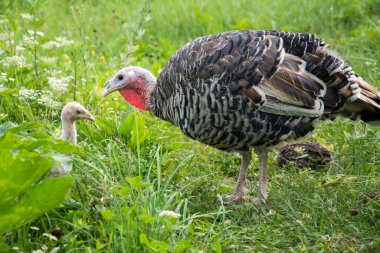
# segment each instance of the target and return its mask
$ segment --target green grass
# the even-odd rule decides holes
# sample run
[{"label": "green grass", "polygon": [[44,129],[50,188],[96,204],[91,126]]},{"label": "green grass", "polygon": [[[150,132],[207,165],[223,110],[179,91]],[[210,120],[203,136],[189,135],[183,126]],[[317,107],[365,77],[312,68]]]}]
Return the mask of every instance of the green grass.
[{"label": "green grass", "polygon": [[[380,162],[379,128],[372,128],[362,123],[339,119],[335,122],[321,123],[311,138],[333,148],[333,162],[326,168],[319,171],[300,170],[291,166],[281,169],[276,167],[276,152],[271,152],[269,163],[269,200],[266,205],[256,206],[250,203],[240,203],[230,206],[225,206],[225,197],[232,192],[240,161],[237,155],[218,151],[189,139],[176,128],[146,113],[133,109],[116,94],[106,99],[100,97],[104,82],[123,66],[130,64],[145,66],[157,74],[173,52],[190,40],[198,36],[235,29],[275,29],[316,33],[353,66],[354,70],[375,86],[380,87],[380,0],[276,1],[200,1],[144,1],[102,0],[82,1],[4,0],[0,13],[0,38],[0,59],[1,73],[7,74],[0,76],[0,123],[40,122],[47,133],[58,138],[60,106],[38,104],[41,94],[36,98],[23,99],[18,93],[22,87],[35,90],[52,91],[51,99],[63,104],[74,99],[86,106],[97,119],[95,124],[84,122],[78,124],[78,146],[81,151],[75,156],[72,176],[75,181],[68,199],[58,208],[5,234],[4,239],[15,251],[30,252],[39,249],[48,252],[54,248],[60,252],[356,252],[376,252],[380,250],[380,199],[377,194],[380,188],[379,168]],[[257,196],[258,167],[256,157],[248,174],[247,196]],[[48,84],[50,76],[61,77],[71,76],[67,92],[61,93]],[[46,49],[43,45],[62,35],[74,43],[52,50]],[[6,58],[17,55],[25,57],[27,67],[6,66]],[[38,45],[26,46],[24,36],[30,36],[28,30],[43,31],[45,36],[35,35]],[[62,230],[65,235],[56,241],[46,236],[55,228]],[[179,218],[159,217],[163,210],[170,210],[180,214]],[[39,20],[28,20],[20,13],[29,13]],[[45,57],[55,57],[55,63],[50,65]],[[25,45],[22,53],[18,46]]]}]

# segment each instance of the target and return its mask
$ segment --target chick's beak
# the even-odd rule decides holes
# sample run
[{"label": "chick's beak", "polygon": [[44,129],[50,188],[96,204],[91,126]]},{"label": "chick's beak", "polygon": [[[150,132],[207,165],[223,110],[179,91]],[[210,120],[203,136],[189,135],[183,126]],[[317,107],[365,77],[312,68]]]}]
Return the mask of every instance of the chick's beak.
[{"label": "chick's beak", "polygon": [[95,121],[94,115],[93,117],[91,114],[90,114],[88,119],[92,121]]},{"label": "chick's beak", "polygon": [[84,118],[92,121],[96,121],[95,120],[94,116],[89,113],[90,112],[85,112],[84,114]]}]

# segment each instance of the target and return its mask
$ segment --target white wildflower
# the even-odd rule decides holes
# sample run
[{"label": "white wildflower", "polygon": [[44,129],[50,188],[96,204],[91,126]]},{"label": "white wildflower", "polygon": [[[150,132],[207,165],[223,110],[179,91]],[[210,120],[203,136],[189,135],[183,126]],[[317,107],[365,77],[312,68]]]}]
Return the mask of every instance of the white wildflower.
[{"label": "white wildflower", "polygon": [[44,44],[41,46],[45,49],[47,49],[49,50],[57,48],[70,46],[74,44],[74,42],[73,40],[69,40],[65,37],[61,36],[60,37],[56,37],[55,41],[51,41]]},{"label": "white wildflower", "polygon": [[7,73],[1,73],[0,76],[0,83],[8,81],[7,80]]},{"label": "white wildflower", "polygon": [[4,58],[1,62],[5,68],[9,68],[13,67],[19,69],[20,69],[27,66],[26,62],[26,58],[23,56],[12,56]]},{"label": "white wildflower", "polygon": [[312,218],[312,216],[308,213],[302,213],[302,217],[307,220],[311,220]]},{"label": "white wildflower", "polygon": [[84,84],[85,83],[88,81],[84,78],[81,78],[81,80]]},{"label": "white wildflower", "polygon": [[54,69],[50,71],[51,76],[58,76],[63,74],[63,71],[62,70],[58,70]]},{"label": "white wildflower", "polygon": [[44,243],[41,247],[41,249],[45,251],[49,249],[48,248]]},{"label": "white wildflower", "polygon": [[36,46],[37,44],[38,46],[38,42],[34,37],[30,36],[24,36],[23,39],[23,45],[25,45],[27,47],[31,48]]},{"label": "white wildflower", "polygon": [[31,226],[30,229],[38,231],[39,229],[39,228],[35,226]]},{"label": "white wildflower", "polygon": [[151,16],[150,14],[147,14],[144,19],[146,23],[147,22],[150,21],[152,17]]},{"label": "white wildflower", "polygon": [[57,253],[59,251],[60,247],[58,246],[56,247],[55,247],[49,252],[52,253]]},{"label": "white wildflower", "polygon": [[371,62],[370,61],[367,61],[363,63],[368,67],[375,67],[376,66],[376,62],[375,61]]},{"label": "white wildflower", "polygon": [[74,44],[74,41],[73,40],[69,40],[65,37],[61,36],[59,37],[57,37],[56,40],[60,45],[61,47],[70,46]]},{"label": "white wildflower", "polygon": [[15,78],[8,78],[9,81],[14,82],[15,80]]},{"label": "white wildflower", "polygon": [[6,40],[5,43],[6,47],[10,47],[14,45],[14,43],[15,45],[14,40],[10,39],[8,40]]},{"label": "white wildflower", "polygon": [[228,226],[231,225],[231,220],[228,219],[224,221],[224,225]]},{"label": "white wildflower", "polygon": [[271,209],[270,209],[266,215],[267,216],[272,216],[276,214],[276,211]]},{"label": "white wildflower", "polygon": [[145,30],[143,29],[139,29],[137,33],[136,38],[137,39],[141,38],[145,33]]},{"label": "white wildflower", "polygon": [[28,33],[32,36],[37,35],[41,37],[44,37],[46,35],[44,33],[40,31],[28,30]]},{"label": "white wildflower", "polygon": [[96,155],[97,159],[102,160],[104,160],[108,157],[102,153],[99,153]]},{"label": "white wildflower", "polygon": [[9,40],[12,38],[14,38],[14,32],[8,32],[4,33],[0,33],[0,41],[4,41]]},{"label": "white wildflower", "polygon": [[25,48],[21,46],[17,45],[16,46],[15,51],[16,49],[16,54],[18,54],[18,55],[23,53],[25,50]]},{"label": "white wildflower", "polygon": [[63,105],[59,102],[54,100],[54,97],[52,93],[47,91],[45,91],[38,100],[37,99],[38,104],[55,109],[58,109]]},{"label": "white wildflower", "polygon": [[61,94],[67,92],[69,84],[71,78],[70,76],[68,77],[63,77],[59,78],[55,77],[48,77],[48,82],[54,92],[54,93]]},{"label": "white wildflower", "polygon": [[3,120],[8,117],[8,114],[0,113],[0,120]]},{"label": "white wildflower", "polygon": [[50,50],[55,49],[60,47],[60,44],[58,42],[54,41],[49,41],[49,42],[42,44],[41,47],[45,49]]},{"label": "white wildflower", "polygon": [[39,92],[38,90],[23,88],[22,87],[19,91],[18,96],[20,99],[25,100],[32,100],[36,99],[39,94]]},{"label": "white wildflower", "polygon": [[161,214],[160,212],[159,217],[166,217],[177,218],[181,217],[181,215],[175,212],[168,210],[164,210],[166,211],[161,211]]},{"label": "white wildflower", "polygon": [[43,253],[45,252],[41,249],[36,249],[38,250],[33,250],[32,253]]},{"label": "white wildflower", "polygon": [[55,64],[58,59],[57,57],[41,57],[41,60],[45,65],[50,66]]},{"label": "white wildflower", "polygon": [[335,213],[336,212],[336,208],[333,208],[329,207],[328,210],[329,213]]},{"label": "white wildflower", "polygon": [[330,241],[331,239],[332,238],[328,235],[322,235],[322,240],[326,241]]},{"label": "white wildflower", "polygon": [[27,13],[21,13],[20,15],[22,19],[27,20],[28,21],[33,19],[34,18],[31,14]]},{"label": "white wildflower", "polygon": [[47,233],[43,233],[42,235],[47,237],[51,240],[57,241],[57,238],[56,237],[52,235]]}]

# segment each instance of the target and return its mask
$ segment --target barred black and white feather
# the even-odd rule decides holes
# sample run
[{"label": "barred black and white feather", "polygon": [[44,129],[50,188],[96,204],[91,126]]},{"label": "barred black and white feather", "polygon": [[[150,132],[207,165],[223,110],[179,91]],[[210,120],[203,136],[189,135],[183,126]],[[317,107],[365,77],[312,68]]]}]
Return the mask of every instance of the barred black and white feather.
[{"label": "barred black and white feather", "polygon": [[380,120],[380,99],[379,92],[360,78],[337,54],[327,48],[325,43],[312,34],[294,33],[278,31],[245,31],[234,31],[197,38],[184,46],[172,56],[159,75],[156,86],[150,96],[150,109],[153,114],[178,126],[184,133],[192,138],[222,150],[239,151],[249,150],[253,146],[272,146],[283,140],[300,138],[313,130],[316,119],[333,117],[338,114],[359,116],[366,121]]}]

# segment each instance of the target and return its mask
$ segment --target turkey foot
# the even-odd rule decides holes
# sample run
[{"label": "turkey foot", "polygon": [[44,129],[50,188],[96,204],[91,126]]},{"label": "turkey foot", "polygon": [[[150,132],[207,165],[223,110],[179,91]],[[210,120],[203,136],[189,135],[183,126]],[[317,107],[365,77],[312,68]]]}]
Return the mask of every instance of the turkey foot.
[{"label": "turkey foot", "polygon": [[227,204],[232,204],[234,202],[241,200],[244,194],[243,190],[242,188],[238,189],[236,188],[233,194],[234,195],[229,196],[227,200]]}]

